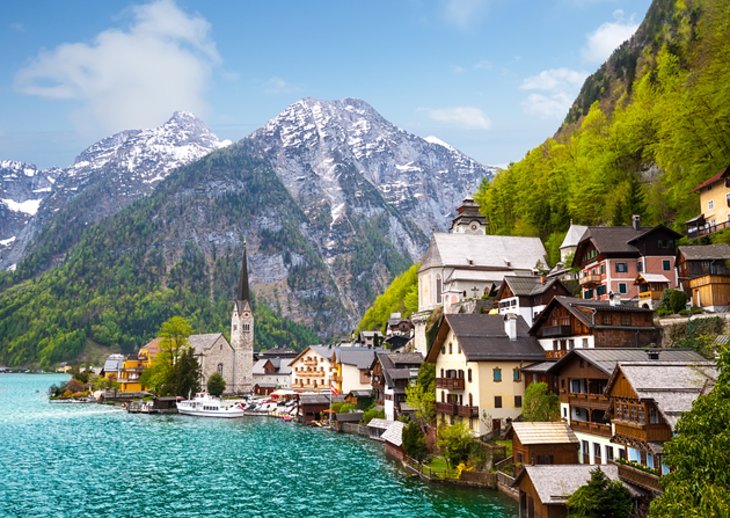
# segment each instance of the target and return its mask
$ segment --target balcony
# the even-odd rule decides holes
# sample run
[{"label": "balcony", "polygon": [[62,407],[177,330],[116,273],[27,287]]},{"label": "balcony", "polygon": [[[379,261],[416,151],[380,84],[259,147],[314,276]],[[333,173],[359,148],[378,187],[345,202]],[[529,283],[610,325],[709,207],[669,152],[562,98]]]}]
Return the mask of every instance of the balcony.
[{"label": "balcony", "polygon": [[583,407],[603,409],[604,410],[608,408],[608,398],[602,394],[588,393],[578,393],[570,392],[568,395],[568,402],[572,405],[583,406]]},{"label": "balcony", "polygon": [[558,326],[547,326],[542,328],[542,337],[548,337],[569,336],[573,334],[572,329],[570,325],[560,325]]},{"label": "balcony", "polygon": [[447,415],[457,415],[456,409],[457,405],[453,403],[441,403],[437,402],[435,405],[436,412]]},{"label": "balcony", "polygon": [[546,352],[546,359],[559,359],[566,355],[568,351],[566,350],[549,350],[547,351]]},{"label": "balcony", "polygon": [[465,387],[465,382],[464,378],[436,378],[436,388],[441,388],[454,391],[463,391]]},{"label": "balcony", "polygon": [[325,376],[325,372],[321,371],[300,371],[302,372],[297,372],[294,374],[298,377],[303,377],[312,378],[310,377],[324,378]]},{"label": "balcony", "polygon": [[647,300],[660,300],[662,297],[663,291],[649,290],[647,291],[643,291],[639,293],[639,297],[640,301]]},{"label": "balcony", "polygon": [[571,420],[570,427],[574,432],[582,432],[609,438],[612,437],[611,425],[602,423],[591,422],[585,421]]},{"label": "balcony", "polygon": [[602,283],[602,279],[600,275],[594,274],[583,275],[579,280],[579,284],[582,286],[588,287],[600,285]]},{"label": "balcony", "polygon": [[656,493],[662,493],[663,491],[661,487],[659,476],[625,464],[617,462],[619,479],[631,484]]},{"label": "balcony", "polygon": [[665,424],[646,424],[631,421],[627,421],[613,418],[613,422],[615,426],[615,431],[617,436],[624,436],[628,438],[644,442],[664,442],[670,440],[672,437],[671,429]]},{"label": "balcony", "polygon": [[475,418],[479,416],[479,408],[475,406],[471,406],[457,405],[457,415],[464,417]]},{"label": "balcony", "polygon": [[712,234],[720,231],[730,227],[730,220],[728,220],[714,225],[706,224],[703,226],[688,226],[687,231],[687,236],[690,238],[695,238],[704,236]]}]

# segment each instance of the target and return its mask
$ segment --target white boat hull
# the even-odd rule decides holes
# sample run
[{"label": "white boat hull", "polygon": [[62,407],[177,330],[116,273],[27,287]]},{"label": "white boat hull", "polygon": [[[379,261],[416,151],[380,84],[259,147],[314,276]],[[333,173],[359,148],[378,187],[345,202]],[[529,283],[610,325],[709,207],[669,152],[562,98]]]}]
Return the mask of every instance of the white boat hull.
[{"label": "white boat hull", "polygon": [[203,394],[198,394],[195,399],[182,401],[177,403],[177,409],[180,414],[198,417],[229,418],[239,418],[244,416],[244,411],[242,405],[235,403],[227,403],[217,398]]}]

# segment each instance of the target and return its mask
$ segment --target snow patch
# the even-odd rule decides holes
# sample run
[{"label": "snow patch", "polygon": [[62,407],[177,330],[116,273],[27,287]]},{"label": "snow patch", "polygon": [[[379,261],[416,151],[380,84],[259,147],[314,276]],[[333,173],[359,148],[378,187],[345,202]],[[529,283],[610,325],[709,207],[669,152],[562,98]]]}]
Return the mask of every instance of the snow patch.
[{"label": "snow patch", "polygon": [[16,270],[17,264],[12,264],[5,270],[12,272]]},{"label": "snow patch", "polygon": [[435,136],[428,136],[424,138],[424,140],[432,144],[441,146],[452,151],[456,151],[456,149],[452,146],[444,141]]},{"label": "snow patch", "polygon": [[4,240],[0,240],[0,246],[8,246],[13,243],[16,239],[16,236],[13,236],[9,238]]},{"label": "snow patch", "polygon": [[1,202],[6,205],[9,210],[15,212],[20,212],[32,215],[36,214],[43,199],[32,200],[28,200],[21,202],[17,202],[11,199],[0,199],[0,203]]}]

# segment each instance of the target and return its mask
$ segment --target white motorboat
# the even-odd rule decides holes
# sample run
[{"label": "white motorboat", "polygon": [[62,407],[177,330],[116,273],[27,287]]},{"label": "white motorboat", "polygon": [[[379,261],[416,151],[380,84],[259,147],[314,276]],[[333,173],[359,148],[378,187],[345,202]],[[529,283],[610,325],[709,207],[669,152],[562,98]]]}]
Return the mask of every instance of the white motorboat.
[{"label": "white motorboat", "polygon": [[237,401],[226,401],[214,396],[204,393],[199,393],[192,399],[177,402],[177,409],[180,414],[202,417],[235,418],[244,416],[243,405]]}]

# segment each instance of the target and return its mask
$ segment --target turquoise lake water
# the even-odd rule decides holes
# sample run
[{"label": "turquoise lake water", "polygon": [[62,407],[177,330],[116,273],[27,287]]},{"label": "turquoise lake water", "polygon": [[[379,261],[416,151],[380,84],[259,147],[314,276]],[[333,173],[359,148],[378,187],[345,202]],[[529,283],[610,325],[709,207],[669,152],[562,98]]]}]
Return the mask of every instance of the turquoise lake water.
[{"label": "turquoise lake water", "polygon": [[47,402],[46,388],[65,379],[63,375],[0,374],[0,516],[83,516],[155,517],[160,516],[326,516],[375,517],[384,516],[516,517],[517,505],[499,493],[426,484],[405,475],[384,456],[381,445],[365,439],[265,418],[220,420],[173,416],[132,415],[108,406]]}]

